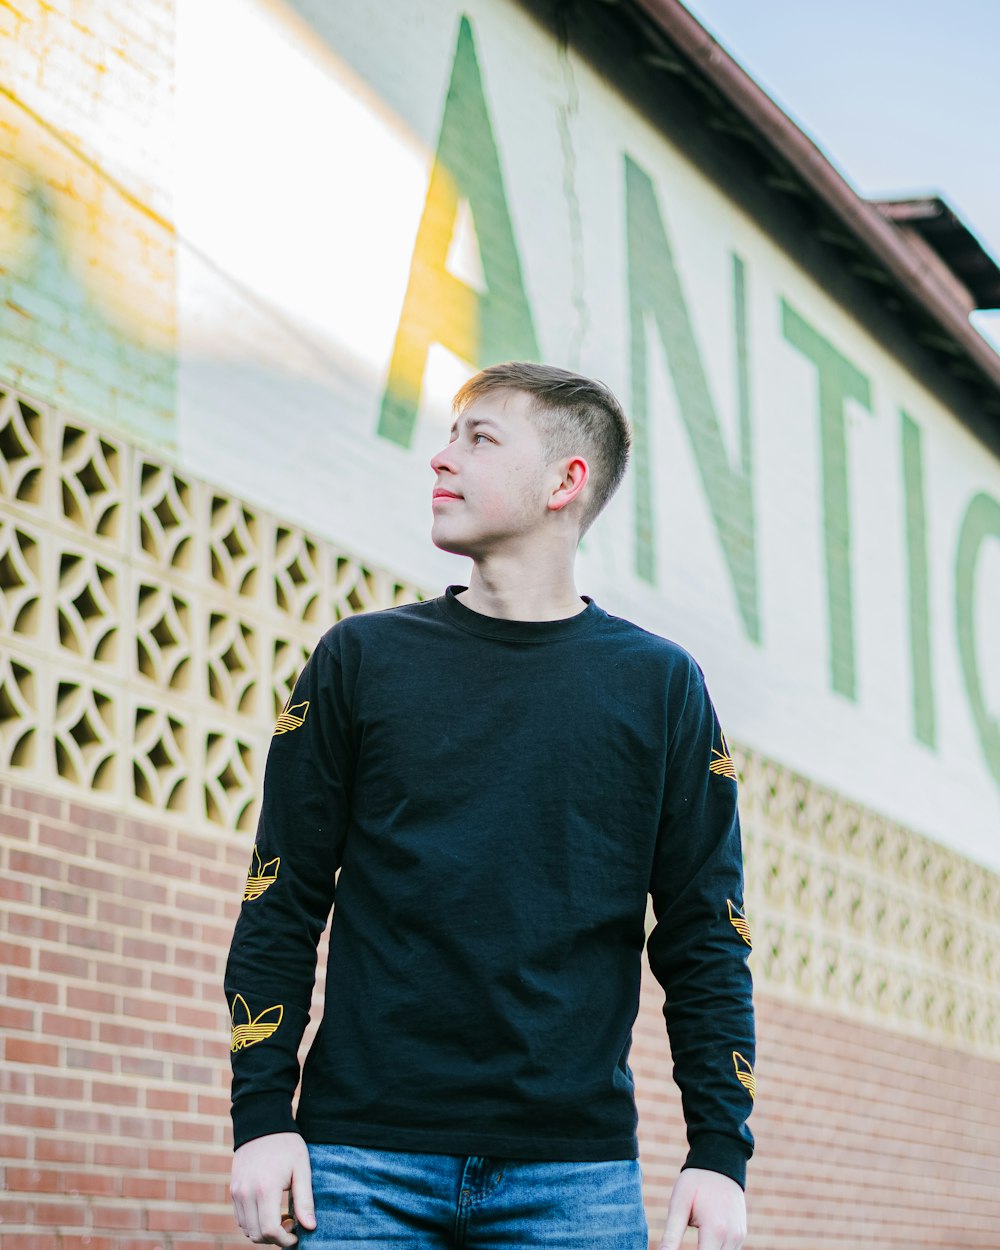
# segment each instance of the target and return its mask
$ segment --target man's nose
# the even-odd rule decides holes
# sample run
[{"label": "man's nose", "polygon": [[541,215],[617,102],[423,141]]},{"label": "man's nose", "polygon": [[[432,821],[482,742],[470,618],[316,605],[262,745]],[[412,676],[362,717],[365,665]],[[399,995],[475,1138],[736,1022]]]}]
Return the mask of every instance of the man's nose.
[{"label": "man's nose", "polygon": [[454,472],[453,458],[452,451],[453,444],[448,444],[432,457],[430,461],[430,466],[433,472],[438,473],[443,470]]}]

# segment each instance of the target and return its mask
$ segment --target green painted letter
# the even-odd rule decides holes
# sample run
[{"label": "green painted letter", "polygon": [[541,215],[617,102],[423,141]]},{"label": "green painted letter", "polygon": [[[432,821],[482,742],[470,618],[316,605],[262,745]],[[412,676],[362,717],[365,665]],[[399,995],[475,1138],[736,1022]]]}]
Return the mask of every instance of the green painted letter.
[{"label": "green painted letter", "polygon": [[[378,434],[407,448],[411,444],[429,347],[436,342],[478,368],[504,359],[537,359],[539,354],[503,185],[503,181],[469,20],[462,16],[435,160],[414,250],[408,284],[381,407]],[[450,273],[445,264],[462,200],[467,201],[475,226],[487,292],[480,293]]]},{"label": "green painted letter", "polygon": [[928,562],[921,429],[904,410],[900,410],[907,550],[908,591],[914,728],[917,738],[928,746],[936,746],[935,708],[932,676]]},{"label": "green painted letter", "polygon": [[977,557],[983,541],[990,536],[1000,542],[1000,503],[986,493],[979,493],[970,502],[961,527],[956,560],[956,620],[958,644],[962,670],[968,698],[986,762],[995,780],[1000,784],[1000,718],[990,713],[985,704],[978,662],[975,632],[975,578]]},{"label": "green painted letter", "polygon": [[635,446],[636,502],[636,572],[649,583],[654,581],[654,535],[650,456],[646,324],[647,313],[654,317],[677,395],[678,403],[729,571],[744,629],[749,638],[760,643],[761,637],[752,479],[752,454],[746,345],[745,273],[743,263],[734,256],[735,313],[740,434],[739,464],[732,468],[699,353],[680,280],[649,176],[626,155],[625,160],[627,255],[631,353],[631,401]]},{"label": "green painted letter", "polygon": [[786,301],[782,300],[783,331],[785,338],[814,364],[818,374],[825,547],[830,644],[831,679],[833,690],[856,700],[856,676],[855,669],[847,451],[844,405],[849,398],[871,411],[869,380],[796,312]]}]

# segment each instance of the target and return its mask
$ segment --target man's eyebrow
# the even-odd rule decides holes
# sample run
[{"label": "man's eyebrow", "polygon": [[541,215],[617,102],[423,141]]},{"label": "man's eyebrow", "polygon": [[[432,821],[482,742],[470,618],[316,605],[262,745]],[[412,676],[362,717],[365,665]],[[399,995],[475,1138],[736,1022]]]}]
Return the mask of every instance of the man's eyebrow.
[{"label": "man's eyebrow", "polygon": [[[470,417],[466,419],[466,426],[471,429],[475,429],[481,426],[486,425],[499,430],[499,426],[495,422],[488,418],[484,417]],[[457,432],[460,421],[456,421],[453,425],[450,432],[453,436]]]}]

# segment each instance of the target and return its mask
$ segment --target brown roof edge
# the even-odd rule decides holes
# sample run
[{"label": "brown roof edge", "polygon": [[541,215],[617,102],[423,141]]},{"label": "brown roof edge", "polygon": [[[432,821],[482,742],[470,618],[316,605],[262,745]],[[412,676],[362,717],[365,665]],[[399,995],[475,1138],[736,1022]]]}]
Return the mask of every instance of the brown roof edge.
[{"label": "brown roof edge", "polygon": [[943,328],[994,388],[1000,389],[1000,356],[974,328],[948,288],[914,252],[900,232],[873,205],[858,195],[817,147],[733,59],[678,0],[631,0],[693,65],[700,70],[722,96],[791,165],[802,180]]}]

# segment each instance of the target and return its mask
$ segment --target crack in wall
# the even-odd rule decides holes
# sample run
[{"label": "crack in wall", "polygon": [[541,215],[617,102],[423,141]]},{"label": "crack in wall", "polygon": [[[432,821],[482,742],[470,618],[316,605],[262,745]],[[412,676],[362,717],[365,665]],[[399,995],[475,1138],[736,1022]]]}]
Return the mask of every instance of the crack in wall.
[{"label": "crack in wall", "polygon": [[585,268],[582,215],[576,183],[577,161],[572,132],[572,121],[579,112],[579,92],[569,53],[568,38],[570,11],[574,7],[573,0],[560,0],[555,11],[558,55],[565,97],[557,109],[556,118],[563,159],[562,188],[566,203],[569,226],[571,273],[571,301],[574,317],[566,348],[566,365],[573,370],[579,370],[583,345],[590,327],[591,318],[585,299]]}]

